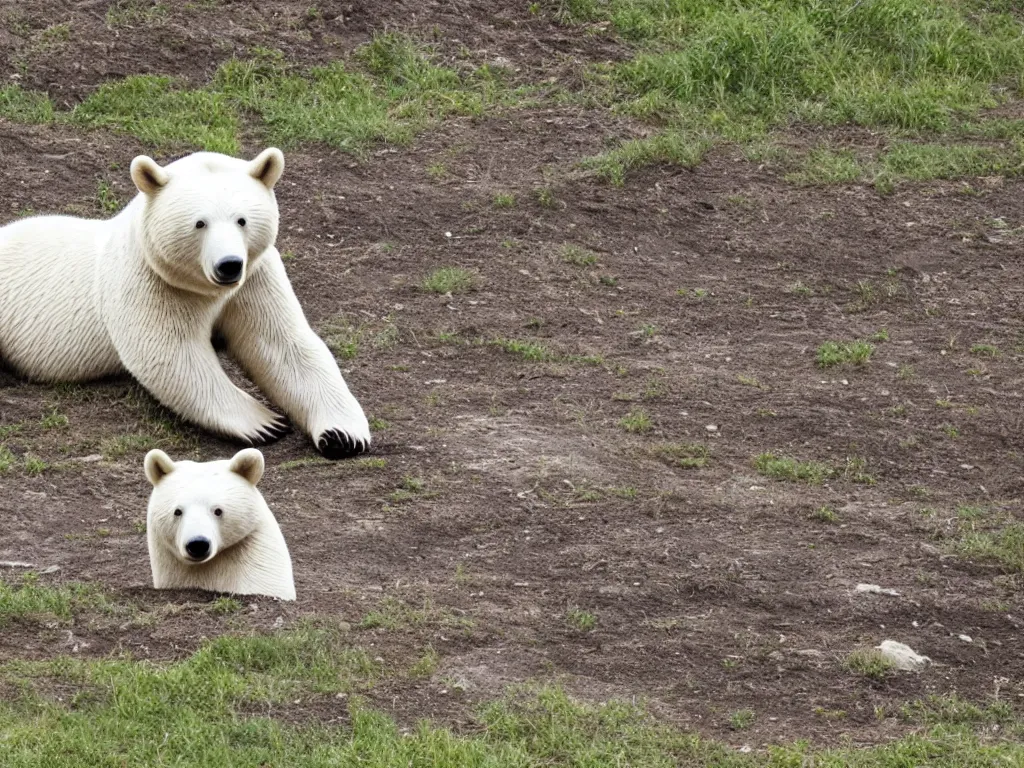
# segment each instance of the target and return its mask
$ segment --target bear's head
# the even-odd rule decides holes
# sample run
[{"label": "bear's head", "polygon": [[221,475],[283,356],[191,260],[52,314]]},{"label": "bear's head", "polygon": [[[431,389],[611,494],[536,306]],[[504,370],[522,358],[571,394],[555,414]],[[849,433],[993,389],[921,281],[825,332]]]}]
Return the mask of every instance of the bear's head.
[{"label": "bear's head", "polygon": [[151,540],[168,551],[180,562],[193,565],[208,562],[224,551],[238,544],[254,533],[260,522],[256,507],[263,501],[256,487],[264,471],[264,458],[258,450],[250,448],[239,452],[230,460],[199,463],[190,461],[173,462],[164,451],[156,449],[149,451],[144,462],[145,474],[154,487],[149,504],[147,527]]},{"label": "bear's head", "polygon": [[142,209],[139,225],[147,262],[163,280],[179,289],[216,297],[241,285],[258,257],[276,241],[279,215],[273,188],[281,176],[284,166],[283,154],[277,148],[268,148],[251,162],[211,152],[194,153],[162,167],[147,156],[137,156],[131,163],[131,177],[140,193],[137,203]]}]

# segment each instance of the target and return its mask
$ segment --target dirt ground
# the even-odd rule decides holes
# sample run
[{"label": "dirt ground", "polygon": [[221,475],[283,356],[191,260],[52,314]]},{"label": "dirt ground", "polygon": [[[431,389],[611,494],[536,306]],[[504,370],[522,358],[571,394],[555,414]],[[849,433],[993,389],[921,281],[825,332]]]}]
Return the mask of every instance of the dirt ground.
[{"label": "dirt ground", "polygon": [[[233,617],[212,615],[206,595],[151,591],[144,528],[147,488],[139,452],[97,461],[104,439],[153,430],[155,407],[126,379],[71,390],[29,385],[0,372],[0,423],[29,425],[6,444],[52,465],[39,476],[0,474],[1,558],[60,568],[45,580],[94,582],[153,620],[77,622],[73,628],[17,624],[0,632],[0,660],[71,653],[179,659],[214,634],[242,627],[269,629],[308,617],[343,620],[357,643],[395,668],[406,668],[432,647],[441,661],[432,678],[385,681],[369,696],[406,724],[423,717],[457,724],[511,682],[558,679],[586,698],[641,697],[665,720],[742,746],[804,738],[820,743],[884,741],[910,727],[893,714],[904,701],[950,691],[972,700],[1024,701],[1024,605],[1019,578],[951,553],[964,522],[957,505],[981,507],[984,521],[1024,520],[1020,507],[1022,456],[1022,182],[992,179],[899,186],[890,197],[863,186],[804,188],[784,182],[777,168],[744,161],[737,150],[721,149],[696,169],[657,168],[635,173],[618,189],[579,173],[574,163],[643,128],[598,112],[569,108],[448,121],[406,147],[380,147],[363,160],[316,145],[290,151],[278,196],[290,277],[310,320],[322,333],[346,324],[362,335],[357,355],[341,362],[351,388],[380,425],[372,451],[386,466],[358,462],[284,464],[316,455],[308,439],[296,433],[264,449],[269,468],[261,486],[290,543],[299,598],[295,605],[257,599]],[[252,45],[272,45],[305,64],[350,51],[377,30],[398,26],[436,35],[443,48],[510,60],[524,79],[577,77],[578,61],[617,57],[617,46],[495,2],[323,3],[312,21],[301,2],[228,2],[194,20],[180,3],[157,25],[107,29],[106,2],[20,3],[20,23],[0,31],[2,73],[73,105],[105,78],[140,72],[169,73],[203,83],[223,59]],[[96,210],[96,179],[106,179],[128,200],[128,162],[145,148],[122,136],[0,123],[3,220],[23,211]],[[874,682],[844,669],[847,654],[887,639],[903,641],[935,662],[927,671]],[[759,476],[752,459],[768,452],[838,465],[860,457],[874,485],[843,475],[816,487]],[[868,338],[883,328],[889,333],[865,366],[821,370],[814,363],[821,342]],[[437,296],[418,287],[427,272],[442,265],[473,269],[477,287],[465,295]],[[682,469],[658,457],[658,444],[703,444],[711,457],[703,468]],[[33,50],[31,33],[66,17],[75,32],[58,52]],[[531,362],[485,342],[527,339],[558,353],[554,361]],[[237,447],[186,428],[199,459],[223,458]],[[341,717],[344,703],[308,701],[286,717]],[[648,432],[630,434],[618,422],[641,407],[653,422]],[[562,259],[565,243],[593,250],[597,263],[577,266]],[[361,618],[380,607],[397,617],[394,627],[358,628]],[[572,628],[565,615],[575,606],[597,617],[592,632]],[[54,406],[70,420],[62,430],[36,427]],[[730,728],[730,714],[749,708],[757,717],[743,732]],[[898,591],[898,596],[854,593],[862,581]],[[496,210],[491,201],[499,191],[515,194],[516,206]],[[839,515],[833,524],[811,514],[827,504]],[[999,347],[995,358],[970,353],[976,343]],[[538,203],[539,188],[551,188],[555,204]],[[875,138],[851,132],[848,142],[868,146]],[[440,180],[426,170],[439,162],[448,170]]]}]

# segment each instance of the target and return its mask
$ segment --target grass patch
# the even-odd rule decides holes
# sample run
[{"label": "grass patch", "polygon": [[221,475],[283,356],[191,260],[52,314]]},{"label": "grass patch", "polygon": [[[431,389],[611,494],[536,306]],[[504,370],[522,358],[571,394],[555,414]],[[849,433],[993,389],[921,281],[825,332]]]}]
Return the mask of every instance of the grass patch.
[{"label": "grass patch", "polygon": [[514,194],[503,192],[495,194],[492,201],[493,206],[498,209],[510,209],[515,207],[516,200]]},{"label": "grass patch", "polygon": [[0,445],[0,473],[4,473],[10,470],[14,465],[16,461],[16,458],[12,452],[4,445]]},{"label": "grass patch", "polygon": [[458,267],[442,267],[431,272],[421,283],[421,288],[426,291],[441,294],[452,294],[469,292],[474,284],[474,273],[469,270]]},{"label": "grass patch", "polygon": [[542,344],[526,340],[497,338],[486,343],[491,346],[496,347],[507,353],[521,358],[530,362],[551,362],[557,360],[558,356]]},{"label": "grass patch", "polygon": [[654,423],[651,417],[644,409],[638,408],[634,408],[628,414],[618,421],[618,425],[625,431],[635,434],[642,434],[648,432],[653,429]]},{"label": "grass patch", "polygon": [[872,343],[864,341],[840,342],[828,341],[819,346],[816,355],[817,365],[822,368],[827,368],[845,364],[862,365],[868,362],[875,348]]},{"label": "grass patch", "polygon": [[[656,161],[691,165],[712,141],[756,141],[773,128],[799,121],[819,125],[855,124],[896,132],[908,130],[954,133],[962,123],[976,133],[987,133],[971,118],[1021,87],[1024,47],[1019,44],[1020,26],[1015,16],[987,7],[922,0],[807,2],[800,0],[750,0],[734,5],[701,0],[666,3],[649,0],[565,0],[559,5],[562,20],[574,24],[603,23],[633,47],[632,59],[592,70],[594,98],[662,126],[662,133],[626,144],[590,162],[612,181],[621,181],[624,172]],[[835,152],[819,156],[803,170],[804,180],[853,180],[856,162]],[[974,167],[998,167],[994,160],[968,153]],[[899,154],[889,162],[898,166],[903,159]]]},{"label": "grass patch", "polygon": [[857,181],[861,178],[863,171],[861,164],[851,150],[834,151],[823,149],[810,150],[803,160],[800,170],[789,173],[785,177],[786,181],[806,185],[848,183]]},{"label": "grass patch", "polygon": [[954,546],[954,551],[964,557],[992,562],[1008,573],[1024,573],[1024,523],[1013,523],[997,531],[970,531],[961,536]]},{"label": "grass patch", "polygon": [[710,452],[706,446],[701,444],[667,443],[662,443],[649,448],[652,454],[666,463],[676,467],[687,469],[697,469],[706,467],[710,458]]},{"label": "grass patch", "polygon": [[50,622],[69,623],[76,613],[87,610],[105,610],[111,608],[111,604],[98,588],[88,584],[72,583],[53,586],[40,583],[38,575],[32,572],[24,574],[21,584],[15,586],[0,580],[0,628],[16,621]]},{"label": "grass patch", "polygon": [[829,506],[822,506],[811,513],[810,518],[824,523],[833,524],[838,522],[841,519],[835,509]]},{"label": "grass patch", "polygon": [[[431,122],[453,114],[480,114],[499,103],[520,104],[530,96],[527,90],[506,86],[500,75],[487,68],[460,71],[432,64],[430,49],[397,33],[381,33],[359,48],[349,61],[335,60],[326,65],[301,71],[287,63],[279,52],[263,50],[251,59],[230,59],[220,67],[209,85],[190,89],[184,83],[162,75],[135,75],[105,82],[71,112],[57,112],[46,95],[10,86],[0,90],[0,116],[26,123],[65,121],[87,128],[100,128],[126,133],[165,153],[195,148],[237,154],[240,147],[241,115],[255,118],[260,139],[287,149],[304,142],[320,142],[346,151],[360,152],[373,142],[405,143]],[[108,8],[107,25],[151,24],[165,16],[168,6],[135,0],[121,0]]]},{"label": "grass patch", "polygon": [[754,458],[754,466],[760,474],[773,479],[808,483],[817,485],[834,475],[834,469],[828,464],[812,461],[803,462],[787,457],[777,457],[771,453],[763,453]]},{"label": "grass patch", "polygon": [[578,632],[589,632],[595,630],[597,623],[597,616],[591,612],[576,607],[572,607],[566,613],[565,620],[569,627]]},{"label": "grass patch", "polygon": [[167,441],[148,434],[129,434],[103,439],[100,443],[99,450],[104,459],[108,461],[113,461],[128,455],[146,452],[154,448],[166,446]]},{"label": "grass patch", "polygon": [[[881,768],[926,764],[934,768],[961,768],[968,765],[1018,765],[1024,758],[1024,748],[1007,724],[999,736],[976,734],[988,721],[969,718],[967,709],[928,705],[907,715],[936,724],[885,745],[860,748],[845,744],[819,752],[806,743],[774,746],[764,755],[739,755],[734,748],[662,725],[640,706],[612,699],[595,706],[571,699],[561,688],[520,686],[475,710],[473,726],[458,733],[423,722],[408,730],[369,708],[357,694],[348,696],[343,726],[303,720],[305,700],[318,698],[368,689],[382,676],[381,666],[361,650],[346,646],[336,631],[307,625],[266,636],[222,636],[183,661],[164,665],[116,657],[94,660],[67,658],[38,662],[13,662],[0,667],[2,678],[16,687],[0,701],[0,762],[7,768],[72,765],[78,768],[107,768],[113,765],[264,766],[319,768],[326,766],[464,766],[468,768],[539,768],[543,766],[600,766],[774,768],[811,764],[825,768],[859,765]],[[437,662],[428,648],[412,670],[425,676]],[[753,721],[749,714],[737,713],[736,726],[747,727]],[[284,710],[287,716],[276,719],[265,713]]]},{"label": "grass patch", "polygon": [[67,116],[73,124],[91,128],[101,128],[129,134],[160,150],[169,151],[195,147],[234,155],[239,152],[239,123],[234,109],[225,94],[209,90],[188,90],[170,77],[151,75],[133,75],[122,80],[106,81]]},{"label": "grass patch", "polygon": [[597,254],[581,246],[573,244],[566,244],[561,247],[560,252],[561,257],[564,262],[580,267],[591,266],[597,263],[598,259]]},{"label": "grass patch", "polygon": [[0,116],[13,122],[32,124],[43,124],[50,123],[55,120],[56,114],[52,101],[45,93],[24,90],[19,85],[11,85],[0,89]]},{"label": "grass patch", "polygon": [[895,669],[893,662],[876,649],[858,649],[851,652],[844,661],[844,666],[850,671],[874,680],[882,680],[889,676]]}]

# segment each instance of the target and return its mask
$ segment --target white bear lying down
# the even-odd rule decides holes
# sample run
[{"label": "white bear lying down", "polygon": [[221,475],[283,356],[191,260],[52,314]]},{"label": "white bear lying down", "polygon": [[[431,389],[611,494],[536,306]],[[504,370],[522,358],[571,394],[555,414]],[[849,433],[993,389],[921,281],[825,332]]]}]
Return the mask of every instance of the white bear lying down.
[{"label": "white bear lying down", "polygon": [[36,382],[83,381],[128,371],[161,403],[185,418],[209,430],[255,445],[286,433],[287,421],[232,384],[221,367],[210,338],[222,333],[230,351],[256,383],[314,442],[327,458],[341,458],[369,448],[370,434],[366,417],[344,381],[332,354],[309,326],[292,289],[275,244],[279,215],[273,188],[284,170],[282,152],[271,147],[250,162],[214,153],[195,153],[162,167],[144,155],[133,159],[130,175],[140,192],[122,212],[108,220],[89,220],[63,216],[30,217],[0,228],[0,360]]},{"label": "white bear lying down", "polygon": [[283,536],[276,520],[256,486],[264,472],[264,458],[257,449],[241,450],[230,460],[199,463],[188,461],[173,462],[162,450],[151,450],[144,461],[146,475],[153,486],[147,514],[147,538],[154,585],[156,589],[194,588],[217,592],[264,595],[291,601],[296,597],[290,556]]}]

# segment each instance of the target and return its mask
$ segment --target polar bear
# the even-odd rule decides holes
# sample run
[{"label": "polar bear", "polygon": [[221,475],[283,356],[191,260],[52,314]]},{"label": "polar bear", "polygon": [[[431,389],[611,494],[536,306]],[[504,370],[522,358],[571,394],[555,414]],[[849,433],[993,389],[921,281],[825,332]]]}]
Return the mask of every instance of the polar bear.
[{"label": "polar bear", "polygon": [[211,338],[223,335],[229,350],[255,382],[313,440],[321,454],[333,460],[367,450],[371,441],[367,419],[344,381],[333,355],[310,327],[295,296],[275,244],[280,216],[273,189],[283,172],[284,158],[279,149],[269,147],[250,162],[207,151],[188,155],[163,167],[145,155],[134,158],[129,172],[139,192],[121,213],[108,220],[89,220],[65,216],[30,217],[0,228],[0,360],[31,380],[49,382],[90,380],[127,371],[157,399],[180,416],[209,430],[254,445],[275,440],[287,431],[289,422],[234,385],[220,366]]},{"label": "polar bear", "polygon": [[189,461],[174,462],[162,450],[152,449],[144,459],[145,474],[153,486],[147,513],[147,540],[155,589],[195,588],[217,592],[264,595],[290,601],[296,597],[290,556],[278,523],[256,486],[264,473],[264,457],[257,449],[249,448],[237,453],[232,459],[200,463]]}]

